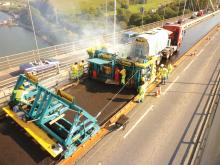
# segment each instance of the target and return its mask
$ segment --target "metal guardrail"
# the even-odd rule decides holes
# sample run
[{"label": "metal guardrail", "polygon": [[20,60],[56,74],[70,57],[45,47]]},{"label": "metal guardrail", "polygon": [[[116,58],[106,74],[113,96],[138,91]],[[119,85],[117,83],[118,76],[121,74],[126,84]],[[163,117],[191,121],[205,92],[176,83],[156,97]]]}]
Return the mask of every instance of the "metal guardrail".
[{"label": "metal guardrail", "polygon": [[[107,34],[109,35],[98,36],[80,40],[69,43],[62,44],[44,48],[38,50],[34,50],[11,55],[3,57],[0,57],[0,71],[16,67],[18,67],[20,64],[30,62],[40,58],[49,58],[54,57],[61,56],[68,53],[73,53],[79,50],[86,49],[89,47],[92,47],[97,45],[95,41],[98,40],[103,42],[104,43],[109,43],[114,40],[113,39],[113,34]],[[118,37],[123,33],[127,31],[144,31],[160,26],[165,22],[172,22],[177,20],[181,17],[180,16],[172,18],[168,19],[163,20],[165,21],[160,21],[144,25],[140,27],[136,27],[118,32],[117,32],[116,36],[118,36]],[[190,16],[188,15],[190,14],[186,15],[185,14],[185,18]],[[86,44],[89,43],[90,45]]]},{"label": "metal guardrail", "polygon": [[220,99],[220,71],[218,71],[218,73],[214,82],[215,82],[214,86],[212,88],[211,93],[209,97],[205,106],[205,111],[206,111],[203,115],[203,120],[201,123],[201,127],[198,131],[198,135],[196,139],[195,140],[193,148],[189,159],[188,164],[200,164],[200,163],[206,143],[208,139],[209,132],[211,128],[216,112]]}]

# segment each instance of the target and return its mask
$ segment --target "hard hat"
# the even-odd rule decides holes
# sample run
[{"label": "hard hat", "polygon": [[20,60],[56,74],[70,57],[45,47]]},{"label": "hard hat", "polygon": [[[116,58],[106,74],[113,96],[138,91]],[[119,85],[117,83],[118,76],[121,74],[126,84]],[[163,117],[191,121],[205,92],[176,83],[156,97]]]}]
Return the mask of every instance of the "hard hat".
[{"label": "hard hat", "polygon": [[141,81],[144,82],[145,80],[144,76],[143,78],[142,76]]},{"label": "hard hat", "polygon": [[164,64],[159,65],[162,67],[164,67]]}]

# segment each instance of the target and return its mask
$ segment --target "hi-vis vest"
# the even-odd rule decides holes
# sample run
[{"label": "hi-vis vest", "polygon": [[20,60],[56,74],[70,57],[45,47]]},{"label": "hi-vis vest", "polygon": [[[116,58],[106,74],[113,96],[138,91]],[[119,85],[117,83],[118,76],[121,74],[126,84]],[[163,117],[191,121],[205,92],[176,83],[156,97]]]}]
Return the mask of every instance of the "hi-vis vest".
[{"label": "hi-vis vest", "polygon": [[123,68],[120,72],[120,73],[122,76],[126,76],[126,70],[124,69]]},{"label": "hi-vis vest", "polygon": [[24,90],[18,89],[19,90],[14,90],[13,93],[15,94],[15,98],[17,101],[21,101],[23,98]]}]

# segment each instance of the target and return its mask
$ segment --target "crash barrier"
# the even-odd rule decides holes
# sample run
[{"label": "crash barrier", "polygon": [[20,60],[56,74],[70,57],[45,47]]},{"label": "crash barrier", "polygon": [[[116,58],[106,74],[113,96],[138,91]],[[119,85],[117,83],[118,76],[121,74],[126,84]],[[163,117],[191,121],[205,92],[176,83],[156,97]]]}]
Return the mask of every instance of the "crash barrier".
[{"label": "crash barrier", "polygon": [[196,134],[197,136],[195,137],[194,144],[192,147],[191,152],[189,152],[188,163],[188,164],[192,164],[199,165],[206,145],[208,138],[209,133],[215,116],[216,112],[220,99],[220,72],[219,69],[216,77],[214,81],[215,82],[211,90],[211,92],[207,101],[205,105],[204,112],[200,119],[201,119],[200,126],[198,130],[197,128]]},{"label": "crash barrier", "polygon": [[[103,43],[109,43],[113,41],[113,34],[107,34],[109,35],[98,36],[84,39],[76,41],[69,43],[62,44],[44,48],[36,50],[29,51],[11,55],[3,57],[0,57],[0,71],[8,69],[17,67],[21,64],[29,62],[43,58],[43,59],[48,58],[50,58],[64,55],[69,54],[69,55],[73,55],[77,53],[77,51],[98,45],[100,42]],[[118,37],[125,32],[130,31],[143,31],[151,29],[160,26],[164,23],[177,21],[178,19],[182,18],[182,16],[177,16],[179,17],[176,17],[148,24],[138,27],[136,27],[129,29],[117,32],[116,35]],[[187,18],[192,14],[188,14],[183,17],[186,18]]]}]

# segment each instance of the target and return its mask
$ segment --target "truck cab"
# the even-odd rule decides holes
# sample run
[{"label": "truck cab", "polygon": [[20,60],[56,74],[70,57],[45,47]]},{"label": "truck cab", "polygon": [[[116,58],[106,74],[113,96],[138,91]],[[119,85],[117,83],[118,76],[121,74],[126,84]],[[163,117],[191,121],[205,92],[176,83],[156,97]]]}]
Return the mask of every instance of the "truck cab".
[{"label": "truck cab", "polygon": [[203,10],[199,10],[197,14],[198,18],[199,17],[204,15],[204,11]]},{"label": "truck cab", "polygon": [[171,41],[171,45],[173,46],[177,46],[177,50],[179,49],[182,44],[183,36],[184,32],[185,32],[182,26],[178,24],[167,24],[169,25],[164,25],[163,28],[172,32],[169,36],[169,37]]}]

